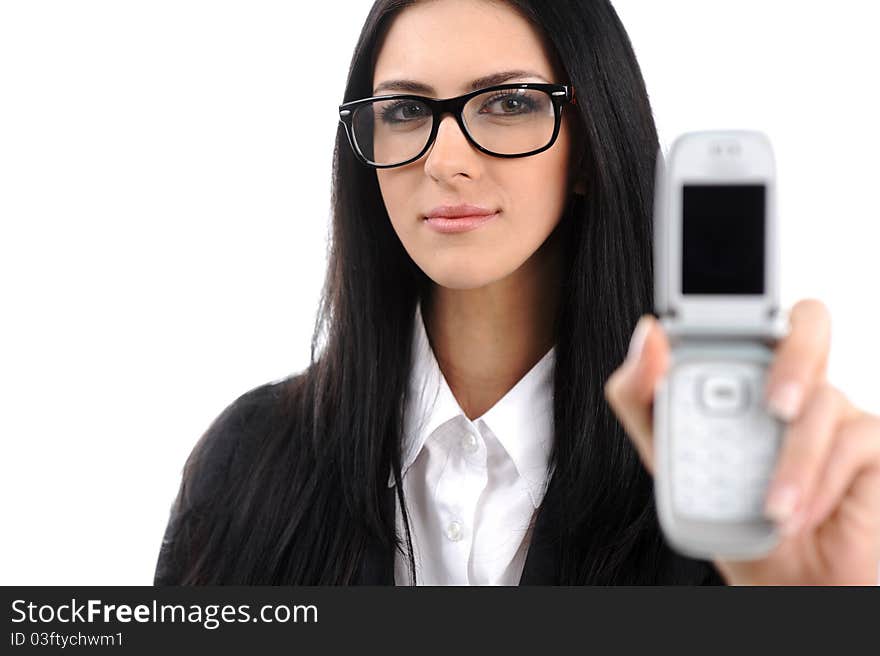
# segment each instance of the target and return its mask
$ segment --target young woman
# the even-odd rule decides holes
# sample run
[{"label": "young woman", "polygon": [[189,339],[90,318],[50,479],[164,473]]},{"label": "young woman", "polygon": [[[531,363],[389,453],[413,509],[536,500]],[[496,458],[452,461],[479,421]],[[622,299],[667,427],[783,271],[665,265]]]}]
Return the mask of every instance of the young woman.
[{"label": "young woman", "polygon": [[823,304],[804,300],[791,310],[791,333],[779,346],[768,387],[779,411],[792,420],[770,509],[790,532],[778,549],[766,559],[746,563],[712,562],[684,558],[669,549],[659,529],[652,491],[651,390],[666,366],[668,345],[660,325],[652,320],[651,204],[657,137],[643,79],[624,29],[607,1],[376,0],[356,46],[340,115],[333,170],[333,230],[328,270],[308,369],[289,378],[250,390],[227,407],[201,438],[186,464],[157,565],[156,584],[563,584],[875,583],[880,552],[880,422],[852,405],[824,379],[830,323]]}]

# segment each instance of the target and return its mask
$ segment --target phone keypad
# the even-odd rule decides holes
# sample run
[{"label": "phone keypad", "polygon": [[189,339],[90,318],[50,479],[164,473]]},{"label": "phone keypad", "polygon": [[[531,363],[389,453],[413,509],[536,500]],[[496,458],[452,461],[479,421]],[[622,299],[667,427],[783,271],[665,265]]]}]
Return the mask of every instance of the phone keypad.
[{"label": "phone keypad", "polygon": [[763,516],[764,497],[774,469],[781,438],[780,430],[776,420],[765,412],[761,403],[765,373],[761,366],[747,363],[730,363],[714,371],[700,364],[672,378],[672,403],[674,420],[670,427],[673,499],[677,512],[690,519],[711,521],[752,520]]}]

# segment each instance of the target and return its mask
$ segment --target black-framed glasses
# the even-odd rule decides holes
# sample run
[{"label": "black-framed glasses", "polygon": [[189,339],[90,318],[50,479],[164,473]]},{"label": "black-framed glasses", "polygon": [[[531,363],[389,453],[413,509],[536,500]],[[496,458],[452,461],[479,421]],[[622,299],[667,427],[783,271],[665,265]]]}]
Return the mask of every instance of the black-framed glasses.
[{"label": "black-framed glasses", "polygon": [[480,151],[496,157],[509,158],[530,156],[545,151],[553,145],[559,133],[563,105],[568,102],[576,104],[574,86],[545,83],[508,83],[477,90],[454,98],[436,99],[410,94],[398,94],[378,96],[347,102],[339,106],[339,119],[343,124],[350,144],[357,157],[365,164],[377,168],[387,168],[405,165],[419,159],[430,147],[437,135],[442,115],[451,113],[469,142]]}]

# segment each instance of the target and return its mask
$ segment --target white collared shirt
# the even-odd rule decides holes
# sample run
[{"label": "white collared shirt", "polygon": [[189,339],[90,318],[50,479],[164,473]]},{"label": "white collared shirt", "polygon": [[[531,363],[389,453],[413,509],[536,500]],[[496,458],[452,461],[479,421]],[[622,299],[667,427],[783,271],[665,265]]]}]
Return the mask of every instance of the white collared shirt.
[{"label": "white collared shirt", "polygon": [[[410,516],[418,585],[517,585],[521,576],[537,510],[545,494],[548,481],[547,468],[553,436],[553,391],[554,347],[488,411],[474,421],[468,419],[452,393],[438,365],[425,330],[420,305],[416,307],[414,324],[413,355],[404,428],[402,471],[405,497]],[[411,585],[407,558],[397,552],[395,558],[395,585]],[[406,540],[400,506],[397,500],[397,531]],[[387,486],[394,486],[393,473]]]}]

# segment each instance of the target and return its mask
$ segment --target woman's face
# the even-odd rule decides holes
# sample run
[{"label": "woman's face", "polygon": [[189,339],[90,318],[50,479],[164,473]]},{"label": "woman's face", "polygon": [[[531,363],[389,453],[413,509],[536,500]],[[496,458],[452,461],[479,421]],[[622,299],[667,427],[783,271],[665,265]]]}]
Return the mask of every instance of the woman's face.
[{"label": "woman's face", "polygon": [[[570,144],[567,108],[564,112],[559,135],[552,147],[540,154],[519,158],[499,158],[480,152],[466,140],[452,114],[444,115],[434,144],[420,159],[405,166],[376,170],[380,189],[393,227],[410,257],[438,285],[455,289],[476,289],[501,279],[520,268],[545,241],[559,221],[567,199]],[[432,87],[434,92],[420,94],[437,98],[457,96],[470,91],[470,81],[501,71],[523,70],[536,74],[502,81],[567,83],[557,78],[537,31],[507,4],[480,0],[433,0],[404,9],[392,23],[378,53],[373,82],[374,95],[409,92],[395,88],[375,89],[387,80],[413,80]],[[440,233],[425,221],[426,214],[437,206],[465,204],[500,211],[492,220],[469,232]]]}]

